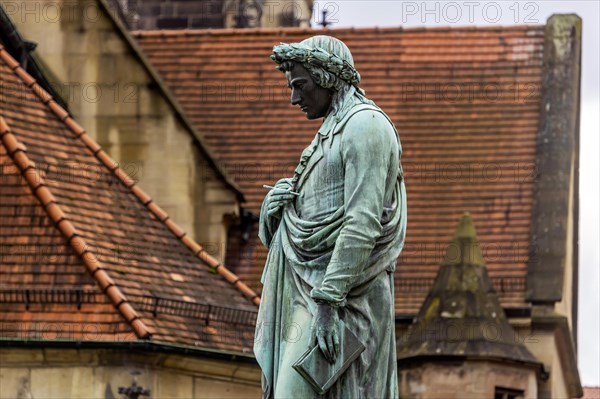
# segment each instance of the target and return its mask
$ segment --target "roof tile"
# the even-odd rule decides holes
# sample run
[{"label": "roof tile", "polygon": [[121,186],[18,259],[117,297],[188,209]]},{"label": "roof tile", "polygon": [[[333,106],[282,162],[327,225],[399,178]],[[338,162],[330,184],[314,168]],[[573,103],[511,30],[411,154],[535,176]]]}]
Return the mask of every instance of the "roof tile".
[{"label": "roof tile", "polygon": [[[113,170],[115,175],[123,184],[129,188],[133,187],[135,185],[135,181],[124,171],[120,168],[116,166]],[[115,161],[114,163],[113,161],[113,165],[116,165]]]},{"label": "roof tile", "polygon": [[49,107],[61,121],[65,121],[69,115],[69,113],[59,105],[56,101],[52,100],[47,103]]},{"label": "roof tile", "polygon": [[84,133],[79,136],[79,139],[93,152],[91,153],[97,154],[101,149],[101,147],[86,133]]},{"label": "roof tile", "polygon": [[85,131],[73,118],[69,117],[70,118],[66,118],[64,122],[67,127],[77,136],[79,136],[85,133]]},{"label": "roof tile", "polygon": [[167,213],[154,202],[150,202],[147,206],[150,211],[161,221],[166,221],[169,217]]},{"label": "roof tile", "polygon": [[173,234],[179,238],[183,238],[183,237],[186,233],[171,219],[165,220],[165,224]]},{"label": "roof tile", "polygon": [[201,246],[188,236],[186,236],[182,238],[182,242],[194,253],[197,255],[203,250]]},{"label": "roof tile", "polygon": [[52,99],[52,96],[44,89],[38,84],[37,83],[32,85],[32,89],[35,94],[39,97],[41,101],[45,104],[49,103]]},{"label": "roof tile", "polygon": [[1,49],[0,50],[0,56],[8,68],[14,71],[16,69],[20,67],[20,64],[3,48]]},{"label": "roof tile", "polygon": [[144,205],[148,205],[152,200],[152,198],[147,194],[138,186],[133,186],[131,189],[134,194]]},{"label": "roof tile", "polygon": [[583,399],[600,399],[600,387],[584,387],[583,390],[584,390],[584,394]]},{"label": "roof tile", "polygon": [[117,169],[118,165],[114,160],[113,162],[112,158],[104,151],[102,150],[97,153],[96,152],[96,157],[107,167],[111,170]]}]

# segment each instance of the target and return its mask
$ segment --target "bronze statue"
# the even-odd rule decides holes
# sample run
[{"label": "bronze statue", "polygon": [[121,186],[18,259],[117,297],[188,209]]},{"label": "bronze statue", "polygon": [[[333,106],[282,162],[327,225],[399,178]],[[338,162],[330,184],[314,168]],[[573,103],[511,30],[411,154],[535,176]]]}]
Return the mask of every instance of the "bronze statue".
[{"label": "bronze statue", "polygon": [[393,277],[396,261],[403,247],[406,227],[406,197],[400,160],[401,146],[397,131],[386,114],[363,94],[358,85],[360,78],[349,50],[340,40],[327,36],[316,36],[300,42],[275,46],[271,57],[286,77],[291,91],[291,104],[299,106],[309,119],[325,118],[313,141],[303,152],[294,176],[280,179],[265,197],[261,210],[259,237],[269,252],[262,278],[263,292],[258,318],[254,351],[263,373],[263,398],[296,398],[321,397],[310,383],[293,367],[315,344],[332,365],[342,362],[349,349],[342,342],[342,323],[365,348],[325,393],[326,398],[394,398],[398,397],[395,341]]}]

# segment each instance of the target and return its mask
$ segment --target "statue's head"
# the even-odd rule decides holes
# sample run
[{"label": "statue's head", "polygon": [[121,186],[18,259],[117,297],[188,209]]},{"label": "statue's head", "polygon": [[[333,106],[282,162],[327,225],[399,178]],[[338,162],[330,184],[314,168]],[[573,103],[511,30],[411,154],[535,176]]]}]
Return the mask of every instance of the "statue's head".
[{"label": "statue's head", "polygon": [[299,106],[307,115],[307,119],[316,119],[325,116],[330,109],[335,94],[347,86],[357,86],[360,80],[360,76],[354,67],[353,59],[349,49],[341,40],[328,36],[321,35],[312,37],[301,42],[288,44],[283,43],[274,47],[271,57],[278,65],[278,69],[285,73],[291,92],[291,104]]}]

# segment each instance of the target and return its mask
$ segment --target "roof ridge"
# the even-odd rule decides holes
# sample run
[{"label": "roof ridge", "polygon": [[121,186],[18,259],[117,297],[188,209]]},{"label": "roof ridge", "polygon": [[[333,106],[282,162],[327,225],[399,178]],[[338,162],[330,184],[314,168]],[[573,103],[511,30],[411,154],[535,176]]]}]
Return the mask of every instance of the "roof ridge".
[{"label": "roof ridge", "polygon": [[[5,119],[0,115],[0,141],[5,147],[8,155],[18,168],[28,184],[33,194],[40,202],[43,208],[58,229],[66,239],[68,243],[80,257],[88,271],[98,284],[104,294],[108,296],[115,307],[130,325],[138,337],[144,339],[150,339],[152,334],[128,300],[108,274],[95,256],[86,256],[89,252],[87,243],[82,237],[78,235],[75,227],[69,220],[39,173],[34,162],[26,155],[26,147],[12,132]],[[0,57],[6,61],[5,56],[6,52],[0,47]]]},{"label": "roof ridge", "polygon": [[334,34],[350,32],[355,33],[392,32],[418,32],[427,31],[434,32],[457,31],[502,31],[507,29],[520,31],[535,28],[543,29],[543,24],[528,24],[524,25],[477,26],[446,26],[424,27],[406,27],[402,26],[378,27],[355,27],[329,28],[316,30],[312,28],[299,27],[235,28],[215,28],[203,29],[199,28],[191,29],[169,29],[135,30],[129,32],[134,37],[157,37],[180,36],[216,36],[220,35],[225,36],[240,34],[255,34],[300,33],[321,34]]},{"label": "roof ridge", "polygon": [[[260,305],[260,296],[225,266],[204,250],[204,248],[186,234],[157,203],[134,182],[101,147],[96,141],[92,139],[78,123],[57,103],[53,99],[19,64],[0,44],[0,55],[13,71],[52,111],[85,145],[101,163],[109,169],[142,203],[155,217],[159,220],[189,249],[201,260],[233,286],[256,305]],[[85,242],[83,248],[86,249]]]}]

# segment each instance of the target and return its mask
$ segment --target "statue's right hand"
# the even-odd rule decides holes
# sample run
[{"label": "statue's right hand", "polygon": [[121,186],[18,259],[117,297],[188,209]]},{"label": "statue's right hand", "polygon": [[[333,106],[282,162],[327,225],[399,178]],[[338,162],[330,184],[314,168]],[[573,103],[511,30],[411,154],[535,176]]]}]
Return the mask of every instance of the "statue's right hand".
[{"label": "statue's right hand", "polygon": [[267,215],[270,217],[276,215],[281,209],[285,205],[293,200],[295,196],[288,191],[292,189],[290,185],[287,181],[280,181],[274,186],[275,188],[271,189],[267,195],[266,202],[267,200]]}]

